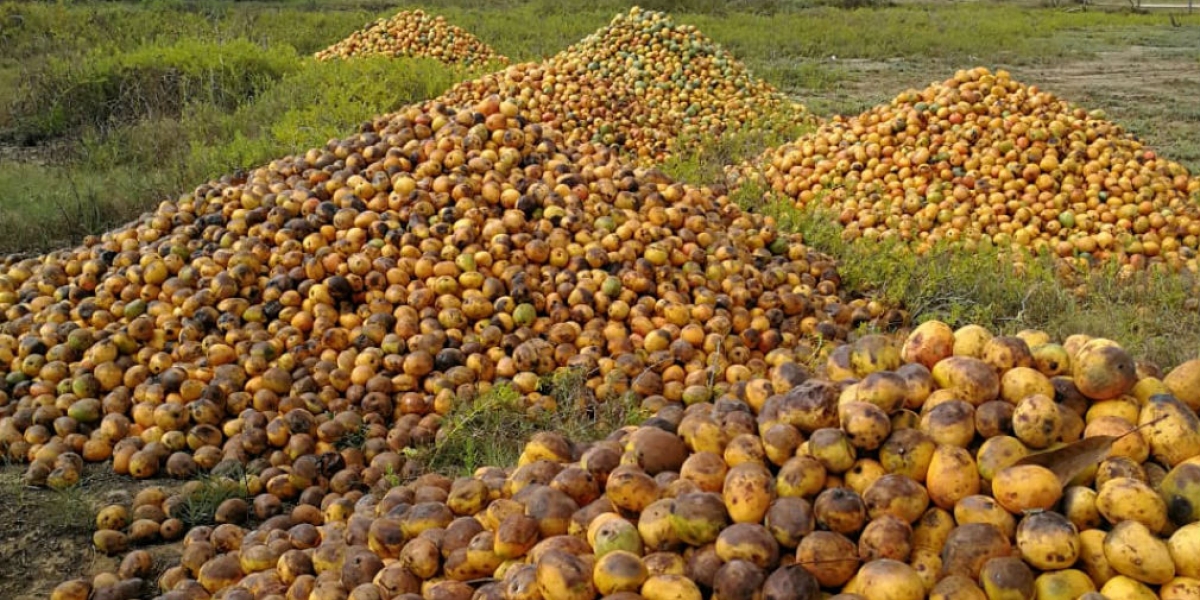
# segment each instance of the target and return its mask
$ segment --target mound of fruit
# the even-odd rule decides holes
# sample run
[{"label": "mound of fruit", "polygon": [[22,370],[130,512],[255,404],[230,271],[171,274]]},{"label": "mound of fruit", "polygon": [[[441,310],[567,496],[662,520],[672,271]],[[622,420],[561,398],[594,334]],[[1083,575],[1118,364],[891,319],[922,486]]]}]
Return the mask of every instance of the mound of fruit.
[{"label": "mound of fruit", "polygon": [[117,474],[187,478],[225,463],[265,468],[335,451],[347,435],[363,435],[371,448],[392,453],[433,439],[442,415],[503,381],[512,383],[531,412],[554,408],[553,396],[539,392],[542,379],[563,367],[580,371],[595,402],[632,392],[652,405],[681,401],[689,389],[705,382],[735,383],[766,372],[768,366],[818,359],[812,340],[828,348],[864,322],[903,322],[903,314],[860,299],[842,298],[835,266],[762,218],[743,214],[723,196],[673,182],[654,170],[631,166],[612,149],[590,144],[567,149],[559,133],[514,117],[513,103],[484,103],[472,111],[408,108],[348,139],[271,163],[245,176],[209,182],[130,226],[87,241],[82,247],[3,264],[0,277],[0,454],[28,465],[28,484],[63,486],[77,481],[80,463],[111,460]]},{"label": "mound of fruit", "polygon": [[753,77],[742,63],[691,26],[675,24],[666,14],[634,8],[629,13],[616,16],[611,24],[543,62],[519,64],[453,88],[437,101],[457,106],[471,106],[493,95],[513,99],[522,117],[563,130],[569,144],[591,141],[618,145],[644,161],[663,161],[679,138],[689,139],[752,127],[785,130],[811,121],[807,112],[764,82]]},{"label": "mound of fruit", "polygon": [[395,57],[403,56],[432,58],[451,65],[481,66],[493,61],[508,63],[508,58],[498,54],[489,46],[473,35],[456,26],[447,23],[444,17],[429,15],[420,10],[400,12],[390,17],[378,20],[327,48],[316,53],[314,58],[321,60],[380,55]]},{"label": "mound of fruit", "polygon": [[1200,238],[1200,182],[1181,165],[1161,158],[1097,111],[1088,112],[1039,89],[1013,81],[1006,72],[976,68],[924,89],[904,92],[888,103],[851,118],[837,117],[797,141],[766,152],[747,172],[759,172],[770,189],[794,200],[799,207],[820,206],[838,216],[848,239],[896,238],[912,242],[919,250],[944,240],[970,247],[981,244],[1025,249],[1103,262],[1114,256],[1137,268],[1151,262],[1196,269],[1195,257]]},{"label": "mound of fruit", "polygon": [[[272,489],[227,511],[232,517],[213,527],[171,532],[185,541],[182,559],[157,579],[163,598],[384,598],[589,600],[600,597],[701,600],[835,598],[877,600],[961,599],[1192,598],[1200,587],[1200,445],[1200,360],[1184,364],[1160,379],[1154,366],[1137,363],[1113,341],[1074,335],[1059,345],[1038,332],[996,337],[976,325],[954,331],[940,322],[927,322],[899,343],[875,334],[838,348],[828,358],[825,378],[806,378],[789,363],[773,366],[762,376],[719,387],[715,396],[664,405],[652,419],[592,444],[576,444],[552,432],[533,436],[514,468],[483,467],[469,478],[427,474],[403,485],[344,484],[368,466],[300,461],[270,470],[311,485],[296,502]],[[126,554],[118,572],[62,584],[58,598],[85,598],[88,591],[134,587],[153,572],[144,550]],[[118,504],[102,510],[97,538],[123,549],[132,507]],[[160,490],[149,489],[133,500],[132,512],[162,517],[172,509]]]}]

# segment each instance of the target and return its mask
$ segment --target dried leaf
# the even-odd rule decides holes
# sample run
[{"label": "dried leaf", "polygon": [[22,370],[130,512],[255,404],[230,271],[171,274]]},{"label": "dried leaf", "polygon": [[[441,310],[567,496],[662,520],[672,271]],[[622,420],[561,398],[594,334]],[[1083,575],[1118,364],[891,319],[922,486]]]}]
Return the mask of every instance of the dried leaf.
[{"label": "dried leaf", "polygon": [[1091,466],[1098,464],[1106,458],[1113,445],[1122,436],[1095,436],[1080,440],[1057,449],[1030,455],[1017,461],[1015,465],[1036,465],[1044,467],[1055,473],[1064,487],[1077,476]]},{"label": "dried leaf", "polygon": [[1015,465],[1036,465],[1045,467],[1057,475],[1064,488],[1076,477],[1092,465],[1097,465],[1107,457],[1114,443],[1124,437],[1156,423],[1163,419],[1161,417],[1116,436],[1095,436],[1077,441],[1057,449],[1033,454],[1016,461]]}]

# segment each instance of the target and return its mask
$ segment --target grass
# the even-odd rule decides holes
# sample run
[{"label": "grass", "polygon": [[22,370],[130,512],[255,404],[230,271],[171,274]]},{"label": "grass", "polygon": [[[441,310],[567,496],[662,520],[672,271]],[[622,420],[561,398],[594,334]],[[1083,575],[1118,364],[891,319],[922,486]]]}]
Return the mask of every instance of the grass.
[{"label": "grass", "polygon": [[[365,120],[440,93],[464,75],[430,60],[374,58],[344,63],[319,63],[294,59],[296,64],[269,86],[245,92],[230,110],[211,98],[170,106],[170,110],[156,110],[116,126],[109,118],[82,128],[83,134],[58,146],[50,155],[59,157],[47,163],[0,158],[0,188],[9,192],[0,207],[0,228],[13,233],[0,240],[0,254],[48,249],[123,224],[160,201],[223,174],[263,164],[277,157],[302,152],[355,129]],[[47,128],[33,135],[38,138],[55,137]],[[204,45],[191,48],[202,53]]]},{"label": "grass", "polygon": [[363,449],[368,438],[369,426],[364,423],[357,428],[345,434],[336,441],[335,446],[339,451],[350,448],[359,449]]},{"label": "grass", "polygon": [[183,501],[177,514],[172,515],[181,520],[188,529],[198,526],[215,524],[215,517],[218,507],[227,500],[235,498],[247,499],[249,495],[245,480],[245,473],[232,472],[223,474],[206,474],[197,479],[198,484],[183,496]]},{"label": "grass", "polygon": [[1200,346],[1200,315],[1196,301],[1197,283],[1191,275],[1148,271],[1132,275],[1122,274],[1116,264],[1103,266],[1088,273],[1068,271],[1048,257],[1003,255],[995,249],[982,248],[972,253],[941,245],[919,256],[897,241],[846,243],[835,218],[817,211],[800,210],[787,201],[764,200],[760,189],[741,190],[738,197],[745,208],[777,217],[781,229],[801,233],[805,243],[838,259],[843,287],[906,307],[915,323],[938,319],[956,328],[969,324],[980,324],[996,334],[1014,334],[1025,329],[1043,330],[1059,341],[1078,333],[1118,340],[1131,354],[1166,369],[1196,357],[1195,349]]},{"label": "grass", "polygon": [[173,44],[146,44],[127,52],[113,53],[102,49],[94,50],[80,59],[56,57],[50,60],[47,68],[28,81],[15,101],[25,122],[14,134],[35,137],[53,137],[85,127],[102,131],[144,119],[177,118],[188,104],[203,103],[230,110],[298,68],[293,48],[276,44],[262,48],[245,39],[216,43],[186,38]]},{"label": "grass", "polygon": [[85,474],[76,484],[62,488],[37,488],[26,485],[24,481],[24,470],[26,465],[13,464],[6,457],[0,464],[0,497],[7,508],[14,509],[35,510],[46,519],[55,532],[65,535],[83,533],[89,533],[93,530],[97,510],[92,498],[91,489],[97,484],[94,480],[104,478],[93,473]]},{"label": "grass", "polygon": [[[86,464],[78,484],[62,490],[26,487],[21,480],[28,465],[9,463],[7,459],[0,458],[0,520],[7,526],[0,538],[0,563],[6,566],[0,570],[0,597],[15,600],[28,600],[52,597],[52,589],[62,581],[78,578],[91,578],[99,570],[115,570],[121,557],[106,557],[95,548],[93,542],[97,509],[114,503],[127,504],[138,491],[150,485],[164,485],[163,480],[137,481],[112,473],[110,464]],[[156,561],[156,574],[166,563],[177,559],[179,551],[175,545],[144,546]],[[136,597],[149,598],[157,593],[154,586],[157,576],[145,577],[145,584]]]},{"label": "grass", "polygon": [[515,465],[525,442],[535,433],[541,431],[557,431],[573,441],[580,442],[601,439],[622,426],[639,423],[645,416],[632,394],[599,402],[590,397],[584,373],[572,368],[563,368],[543,378],[540,387],[541,393],[551,396],[556,401],[553,410],[527,409],[520,393],[507,382],[500,382],[476,398],[458,404],[441,424],[437,441],[428,447],[410,449],[409,455],[431,471],[452,475],[469,475],[481,466],[496,466],[505,467]]},{"label": "grass", "polygon": [[682,139],[676,142],[673,153],[661,167],[665,173],[674,178],[696,185],[722,185],[726,183],[725,168],[757,157],[764,149],[785,143],[813,130],[813,126],[793,125],[781,128],[758,128],[728,132],[718,138],[707,135],[692,139]]}]

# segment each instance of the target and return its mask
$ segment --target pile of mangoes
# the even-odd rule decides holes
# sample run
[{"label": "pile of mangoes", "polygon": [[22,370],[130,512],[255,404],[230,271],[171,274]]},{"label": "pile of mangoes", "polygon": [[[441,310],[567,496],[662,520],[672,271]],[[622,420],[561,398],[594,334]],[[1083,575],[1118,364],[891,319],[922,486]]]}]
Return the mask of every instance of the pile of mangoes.
[{"label": "pile of mangoes", "polygon": [[518,64],[481,78],[459,84],[436,101],[466,107],[493,96],[512,99],[522,117],[563,131],[568,144],[592,142],[618,146],[644,163],[660,163],[677,150],[680,140],[695,143],[709,136],[753,128],[784,132],[815,122],[811,114],[766,83],[750,74],[742,63],[691,25],[677,25],[667,14],[635,8],[618,16],[607,26],[544,61]]},{"label": "pile of mangoes", "polygon": [[[558,408],[543,382],[563,368],[585,374],[580,407],[633,393],[650,409],[698,398],[707,385],[733,386],[787,363],[797,374],[863,324],[902,326],[906,316],[877,303],[843,297],[833,262],[708,189],[684,186],[597,143],[566,147],[560,133],[517,118],[514,104],[504,100],[463,110],[407,108],[351,138],[277,161],[244,175],[210,182],[121,229],[93,238],[76,248],[3,263],[0,274],[0,450],[6,459],[27,464],[25,483],[65,489],[79,481],[84,463],[110,461],[113,471],[140,479],[248,471],[255,476],[251,491],[270,493],[282,506],[319,493],[368,489],[405,468],[404,450],[433,442],[445,415],[503,382],[511,385],[532,417]],[[169,502],[155,509],[130,506],[129,532],[99,534],[96,546],[109,551],[182,534],[180,517]],[[187,489],[170,502],[187,502]]]},{"label": "pile of mangoes", "polygon": [[[528,442],[515,468],[483,467],[470,476],[423,475],[401,485],[347,485],[343,474],[375,467],[314,461],[277,468],[307,489],[298,502],[282,501],[269,490],[225,509],[219,525],[172,532],[183,539],[183,557],[157,579],[163,598],[295,598],[363,600],[385,598],[590,600],[601,597],[672,599],[837,598],[841,600],[1195,598],[1200,580],[1200,360],[1185,363],[1163,377],[1110,340],[1073,336],[1060,345],[1038,331],[998,337],[975,325],[957,329],[927,321],[902,340],[872,334],[833,351],[820,377],[809,377],[792,363],[775,364],[766,374],[662,406],[654,417],[593,444],[575,443],[556,433],[538,433]],[[81,598],[150,575],[143,551],[125,556],[118,573],[64,583],[56,599]],[[135,498],[132,511],[170,515],[169,501],[153,488]],[[102,526],[127,527],[129,506],[112,506],[102,513]],[[103,529],[105,538],[126,535]]]},{"label": "pile of mangoes", "polygon": [[1115,258],[1137,270],[1153,263],[1196,271],[1196,251],[1200,241],[1200,182],[1181,165],[1159,156],[1098,111],[1087,111],[1034,86],[1022,85],[1005,72],[977,68],[957,72],[952,78],[921,90],[910,90],[858,116],[832,118],[816,130],[741,167],[739,175],[763,181],[771,192],[781,194],[803,208],[818,207],[833,214],[844,227],[846,239],[900,239],[920,251],[943,241],[969,249],[983,246],[1046,253],[1094,264]]},{"label": "pile of mangoes", "polygon": [[381,55],[392,57],[402,56],[431,58],[448,64],[472,67],[484,66],[494,62],[506,64],[508,59],[470,33],[448,22],[441,15],[430,15],[419,9],[411,11],[402,11],[390,17],[378,20],[351,34],[346,38],[315,54],[316,60],[345,59],[357,57]]}]

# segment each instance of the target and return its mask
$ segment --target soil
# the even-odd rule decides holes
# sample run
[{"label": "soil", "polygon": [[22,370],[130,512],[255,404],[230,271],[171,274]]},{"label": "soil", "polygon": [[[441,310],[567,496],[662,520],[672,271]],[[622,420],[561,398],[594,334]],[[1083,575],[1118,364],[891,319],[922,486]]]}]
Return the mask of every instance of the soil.
[{"label": "soil", "polygon": [[[138,481],[111,473],[110,463],[86,465],[80,484],[74,489],[63,492],[26,486],[20,481],[25,468],[21,465],[0,466],[0,540],[0,598],[7,600],[45,600],[59,583],[72,579],[88,577],[103,571],[116,571],[121,557],[108,557],[96,551],[91,541],[94,530],[94,516],[99,509],[124,497],[129,500],[140,490],[151,485],[174,486],[170,481]],[[145,548],[155,557],[158,568],[164,568],[182,553],[181,543],[174,543]],[[149,598],[158,594],[149,580],[142,596]]]}]

